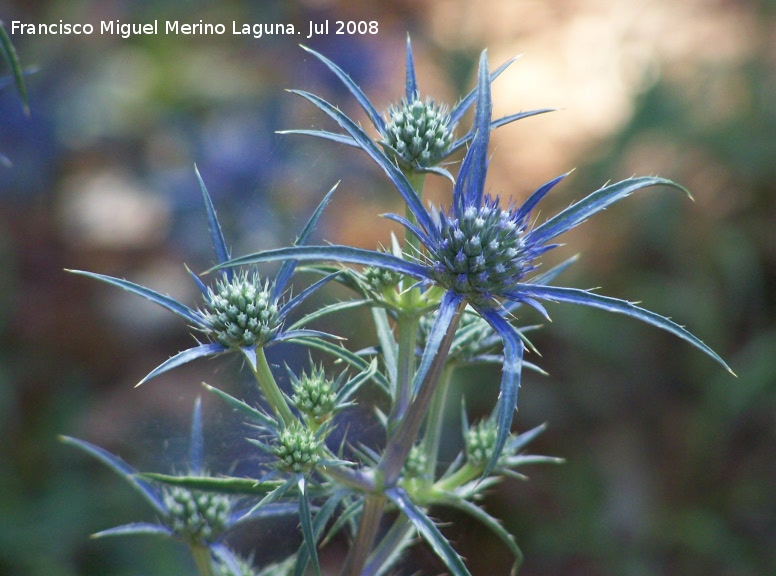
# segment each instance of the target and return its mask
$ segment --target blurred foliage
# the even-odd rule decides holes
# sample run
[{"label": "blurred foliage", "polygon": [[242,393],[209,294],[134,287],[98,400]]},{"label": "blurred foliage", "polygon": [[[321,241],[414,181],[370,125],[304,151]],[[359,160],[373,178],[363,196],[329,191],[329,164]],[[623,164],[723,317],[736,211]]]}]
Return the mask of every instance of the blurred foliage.
[{"label": "blurred foliage", "polygon": [[[187,414],[203,371],[212,384],[229,382],[229,363],[208,362],[134,391],[133,384],[173,351],[189,345],[181,326],[108,290],[61,273],[65,266],[130,277],[179,297],[187,296],[182,261],[199,270],[211,264],[192,166],[197,161],[237,254],[293,241],[289,235],[335,181],[344,178],[318,237],[373,247],[391,227],[374,216],[394,205],[382,176],[346,148],[273,134],[276,129],[310,127],[316,116],[282,89],[313,88],[343,106],[353,106],[325,71],[306,60],[295,38],[46,36],[11,36],[22,63],[41,70],[26,79],[32,117],[26,117],[13,90],[0,91],[0,148],[14,167],[0,167],[0,552],[0,575],[174,574],[192,570],[180,550],[143,541],[88,541],[88,533],[137,518],[135,495],[112,475],[54,442],[59,432],[84,437],[119,454],[138,468],[171,472],[185,440]],[[744,575],[776,573],[776,450],[776,225],[776,54],[773,50],[776,15],[768,2],[708,3],[759,23],[741,58],[696,63],[679,75],[668,65],[634,96],[631,113],[617,129],[564,157],[561,164],[579,167],[555,199],[561,205],[611,179],[656,172],[689,186],[695,203],[665,190],[634,198],[602,215],[597,225],[563,241],[585,249],[567,285],[604,287],[605,294],[642,301],[650,308],[685,324],[727,359],[740,378],[733,380],[705,358],[657,331],[606,314],[550,306],[553,323],[533,337],[550,377],[526,376],[516,425],[521,431],[547,420],[551,426],[535,450],[567,458],[566,466],[537,470],[527,484],[508,481],[488,498],[487,508],[513,531],[526,554],[525,575]],[[94,19],[148,22],[156,18],[291,23],[306,31],[310,19],[377,19],[382,27],[377,37],[320,36],[308,42],[349,70],[368,93],[399,99],[404,36],[409,30],[429,83],[455,94],[469,87],[476,54],[490,39],[473,33],[452,48],[430,18],[445,3],[189,2],[183,15],[179,2],[70,2],[41,0],[4,6],[3,19],[42,22]],[[224,428],[216,405],[207,405],[212,469],[252,469],[241,428]],[[502,574],[500,544],[460,523],[453,538],[464,557],[497,559],[490,565],[472,565],[473,574]],[[469,406],[477,408],[477,395],[497,391],[498,373],[477,370],[458,377]],[[542,119],[512,129],[516,158],[541,139]],[[516,186],[528,190],[556,175],[526,165]],[[422,548],[414,552],[406,571],[440,569]],[[579,10],[580,23],[596,3],[558,3],[556,16]],[[285,545],[266,530],[258,532],[268,555]],[[274,362],[306,360],[298,349],[275,351]],[[515,26],[514,43],[531,40],[526,25]],[[348,336],[355,347],[369,340],[356,326]],[[504,139],[495,152],[502,160],[514,154]],[[691,34],[692,22],[685,22],[670,34]],[[541,44],[526,58],[540,58]],[[565,117],[586,114],[571,108]]]}]

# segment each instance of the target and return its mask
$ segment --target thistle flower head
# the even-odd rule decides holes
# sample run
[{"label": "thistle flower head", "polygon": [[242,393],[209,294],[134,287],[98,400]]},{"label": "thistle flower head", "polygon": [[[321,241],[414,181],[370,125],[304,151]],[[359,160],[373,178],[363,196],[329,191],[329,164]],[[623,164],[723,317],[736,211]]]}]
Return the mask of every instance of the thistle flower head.
[{"label": "thistle flower head", "polygon": [[523,234],[524,226],[515,213],[499,206],[497,201],[487,199],[481,207],[467,206],[458,218],[440,213],[439,241],[431,248],[432,274],[439,284],[465,296],[470,303],[483,304],[520,282],[533,267],[532,261],[533,251],[527,248]]},{"label": "thistle flower head", "polygon": [[273,447],[273,453],[278,459],[277,466],[280,471],[295,474],[305,474],[311,471],[321,458],[320,453],[322,442],[313,431],[297,422],[285,428],[278,434],[276,443]]},{"label": "thistle flower head", "polygon": [[230,526],[231,502],[226,495],[208,492],[195,491],[179,486],[165,487],[162,497],[164,505],[169,513],[165,521],[171,530],[179,537],[192,544],[199,544],[208,543],[218,539]]},{"label": "thistle flower head", "polygon": [[336,408],[337,398],[334,381],[326,378],[323,368],[312,368],[310,373],[303,373],[299,379],[292,380],[293,395],[292,402],[296,408],[317,425],[321,424],[330,418]]},{"label": "thistle flower head", "polygon": [[431,99],[421,100],[416,97],[410,100],[402,99],[400,103],[390,107],[387,114],[387,122],[382,133],[382,141],[380,142],[387,151],[394,154],[400,166],[404,168],[429,168],[439,163],[447,156],[454,141],[453,132],[455,126],[445,105],[438,105]]},{"label": "thistle flower head", "polygon": [[230,277],[224,275],[216,281],[215,288],[208,288],[205,307],[202,313],[209,338],[227,348],[237,348],[263,346],[271,340],[281,327],[280,311],[281,307],[273,295],[274,289],[269,280],[264,280],[255,272],[251,274],[244,272]]},{"label": "thistle flower head", "polygon": [[[406,67],[405,96],[399,103],[390,107],[384,116],[379,112],[359,86],[355,84],[348,74],[326,57],[308,48],[304,48],[334,73],[357,101],[380,136],[376,143],[358,127],[360,133],[356,134],[350,129],[357,125],[328,102],[312,94],[295,90],[291,91],[306,99],[330,116],[347,131],[348,135],[319,130],[290,130],[283,133],[301,134],[319,137],[355,147],[364,147],[365,142],[379,150],[376,144],[382,146],[380,153],[408,172],[434,172],[452,179],[449,173],[437,165],[470,143],[474,137],[477,128],[472,127],[461,137],[455,138],[453,133],[458,123],[477,98],[477,90],[472,90],[451,108],[428,99],[420,100],[411,43],[408,36],[406,48]],[[488,123],[488,129],[496,128],[520,119],[550,111],[548,108],[512,114]],[[489,75],[490,80],[497,78],[516,58],[512,58]]]}]

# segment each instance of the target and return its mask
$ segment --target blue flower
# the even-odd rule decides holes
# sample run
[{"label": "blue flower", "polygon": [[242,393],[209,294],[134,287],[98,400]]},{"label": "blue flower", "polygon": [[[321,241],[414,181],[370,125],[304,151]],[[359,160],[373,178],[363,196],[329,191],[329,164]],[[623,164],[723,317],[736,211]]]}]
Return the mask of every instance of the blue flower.
[{"label": "blue flower", "polygon": [[[339,78],[361,106],[379,135],[377,142],[388,156],[404,170],[418,172],[434,172],[452,178],[447,171],[436,166],[470,142],[476,130],[472,127],[467,133],[456,139],[454,133],[459,121],[476,100],[477,90],[473,90],[451,109],[443,104],[438,104],[430,98],[422,99],[417,85],[414,62],[410,39],[408,35],[406,50],[406,70],[405,95],[399,103],[390,106],[384,117],[377,110],[363,92],[341,68],[324,56],[307,47],[302,47],[322,62]],[[350,135],[329,132],[322,130],[288,130],[280,133],[305,134],[324,138],[355,147],[361,147],[359,140]],[[493,129],[520,119],[551,111],[551,109],[540,109],[509,115],[489,123],[489,128]],[[325,111],[332,106],[315,96],[302,91],[291,90]],[[512,58],[494,71],[490,76],[491,81],[496,78],[517,58]]]},{"label": "blue flower", "polygon": [[[231,569],[234,574],[241,574],[239,560],[222,541],[227,533],[242,524],[260,517],[268,517],[295,513],[295,507],[285,504],[271,504],[256,510],[252,503],[242,504],[233,497],[217,492],[190,489],[184,486],[157,483],[146,479],[138,471],[123,460],[104,449],[83,440],[61,435],[60,440],[79,449],[102,462],[132,485],[159,515],[159,523],[137,522],[99,531],[94,537],[133,535],[153,535],[180,541],[189,546],[196,558],[203,551],[207,552],[205,561]],[[203,465],[204,444],[200,398],[197,398],[193,411],[189,449],[189,475],[199,477],[208,478]]]},{"label": "blue flower", "polygon": [[[256,349],[280,342],[307,336],[329,336],[317,331],[284,326],[288,315],[307,297],[336,275],[330,275],[316,282],[292,298],[285,300],[284,294],[296,267],[296,260],[287,260],[280,268],[274,279],[264,279],[257,273],[225,271],[215,282],[215,287],[207,287],[198,276],[186,268],[204,296],[204,306],[195,309],[150,289],[125,280],[92,272],[73,270],[71,272],[103,281],[143,297],[186,319],[195,330],[205,335],[209,341],[175,354],[145,376],[138,385],[169,370],[198,358],[212,356],[231,351],[240,351],[256,369]],[[229,261],[230,257],[211,199],[198,171],[196,171],[207,213],[210,233],[218,264]],[[302,245],[307,241],[335,189],[336,184],[324,198],[296,240],[295,245]]]},{"label": "blue flower", "polygon": [[468,302],[500,337],[504,345],[501,386],[495,416],[498,428],[496,447],[486,474],[495,465],[507,439],[517,399],[523,360],[524,344],[519,333],[510,323],[509,303],[524,303],[549,317],[541,301],[572,303],[627,315],[670,332],[701,350],[730,371],[726,363],[710,348],[684,328],[660,315],[619,299],[603,296],[587,290],[549,285],[546,275],[532,274],[538,266],[538,258],[556,245],[553,240],[617,201],[647,187],[663,185],[685,190],[671,181],[656,177],[633,178],[602,187],[539,225],[533,225],[532,212],[543,197],[567,175],[562,175],[541,186],[519,206],[503,206],[497,199],[484,194],[488,162],[489,133],[492,128],[490,85],[492,79],[488,72],[487,55],[483,52],[479,65],[474,134],[455,181],[452,205],[448,211],[428,212],[405,175],[352,120],[315,95],[302,94],[336,121],[363,150],[381,167],[406,202],[414,222],[397,215],[388,215],[417,237],[425,250],[418,254],[403,257],[345,246],[306,246],[272,250],[237,258],[225,265],[232,266],[287,259],[333,261],[377,267],[416,278],[421,286],[441,286],[445,291],[415,379],[416,391],[422,382],[456,313]]}]

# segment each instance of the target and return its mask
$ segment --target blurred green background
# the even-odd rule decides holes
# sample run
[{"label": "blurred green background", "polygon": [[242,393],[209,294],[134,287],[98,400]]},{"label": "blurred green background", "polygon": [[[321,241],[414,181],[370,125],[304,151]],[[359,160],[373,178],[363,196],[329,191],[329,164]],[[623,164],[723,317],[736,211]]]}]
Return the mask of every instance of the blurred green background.
[{"label": "blurred green background", "polygon": [[[33,23],[166,20],[292,24],[306,31],[311,20],[378,21],[375,36],[168,36],[11,36],[23,65],[38,68],[27,80],[32,116],[27,119],[12,86],[0,91],[0,151],[14,163],[0,173],[0,575],[193,574],[183,549],[142,539],[90,541],[88,534],[122,523],[154,519],[135,494],[109,471],[55,441],[61,433],[99,443],[142,470],[184,470],[188,417],[201,380],[230,387],[237,364],[219,360],[187,366],[136,390],[132,386],[157,364],[192,341],[179,319],[118,291],[63,272],[74,267],[125,277],[196,304],[183,262],[199,271],[212,263],[193,163],[201,168],[235,254],[288,244],[325,191],[342,178],[342,184],[317,233],[319,239],[373,248],[387,241],[391,226],[376,215],[398,209],[398,197],[364,154],[328,143],[274,133],[282,128],[332,127],[311,107],[283,90],[294,87],[316,92],[365,121],[336,80],[297,46],[300,39],[342,65],[380,108],[402,97],[405,34],[411,33],[422,94],[453,102],[472,87],[477,55],[486,46],[493,66],[520,52],[524,56],[494,83],[495,115],[545,106],[560,110],[503,128],[494,135],[489,189],[518,201],[550,177],[577,168],[542,207],[543,218],[611,179],[658,173],[690,188],[694,203],[670,190],[651,189],[610,209],[567,236],[546,264],[581,252],[580,261],[562,283],[632,300],[684,324],[725,358],[740,377],[734,379],[703,355],[658,330],[600,312],[549,306],[554,321],[533,338],[550,377],[525,376],[515,427],[522,431],[547,420],[549,428],[533,450],[568,459],[564,466],[532,469],[529,483],[506,481],[484,502],[490,513],[503,519],[526,553],[523,576],[764,575],[776,573],[776,313],[776,4],[767,0],[608,1],[442,0],[346,3],[323,0],[246,2],[89,0],[28,2],[1,0],[0,19]],[[435,512],[476,576],[508,573],[507,551],[481,529],[442,509]],[[250,471],[257,459],[218,404],[205,398],[209,467],[213,472]],[[235,544],[260,543],[257,559],[277,559],[299,544],[293,520],[280,532],[262,524]],[[498,371],[461,370],[458,381],[472,411],[486,410],[497,393]],[[418,547],[399,573],[443,571],[429,551]],[[368,326],[332,329],[349,336],[354,347],[369,345]],[[273,348],[274,362],[304,360],[304,350]],[[445,203],[450,186],[434,180],[428,195]],[[336,541],[324,559],[334,566],[346,544]]]}]

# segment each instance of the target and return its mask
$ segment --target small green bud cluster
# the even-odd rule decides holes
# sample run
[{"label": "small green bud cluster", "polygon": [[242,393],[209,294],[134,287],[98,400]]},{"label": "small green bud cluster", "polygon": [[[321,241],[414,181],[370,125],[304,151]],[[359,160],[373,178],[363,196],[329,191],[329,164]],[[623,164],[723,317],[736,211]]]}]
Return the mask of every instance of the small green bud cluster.
[{"label": "small green bud cluster", "polygon": [[493,454],[497,439],[498,433],[496,423],[490,420],[486,420],[468,429],[465,436],[465,446],[467,459],[471,465],[478,469],[485,469]]},{"label": "small green bud cluster", "polygon": [[322,367],[318,368],[313,368],[310,374],[303,373],[301,378],[292,380],[293,393],[292,402],[295,407],[318,426],[330,418],[336,407],[336,394],[334,390],[334,382],[326,378]]},{"label": "small green bud cluster", "polygon": [[363,271],[363,275],[369,288],[376,293],[380,294],[389,289],[397,286],[401,279],[401,275],[396,272],[372,266],[368,266]]},{"label": "small green bud cluster", "polygon": [[209,337],[226,347],[251,347],[262,346],[269,342],[280,327],[278,303],[272,299],[272,287],[268,281],[262,283],[258,273],[234,275],[230,281],[224,276],[216,282],[216,289],[208,289],[207,304],[202,316],[211,327]]},{"label": "small green bud cluster", "polygon": [[222,494],[194,491],[178,486],[173,486],[164,490],[163,501],[169,513],[168,525],[176,534],[192,543],[198,544],[211,541],[219,537],[228,527],[228,519],[231,508],[230,499]]},{"label": "small green bud cluster", "polygon": [[414,445],[410,451],[404,464],[403,473],[404,477],[409,478],[420,478],[426,475],[426,471],[428,460],[426,452],[423,449],[423,445]]},{"label": "small green bud cluster", "polygon": [[320,450],[322,442],[316,436],[314,432],[299,422],[295,422],[281,431],[277,438],[277,442],[273,449],[273,453],[278,459],[278,467],[282,472],[297,473],[309,473],[320,459]]},{"label": "small green bud cluster", "polygon": [[409,102],[403,98],[400,104],[390,106],[388,113],[388,119],[383,136],[383,143],[398,154],[398,161],[403,166],[424,168],[436,165],[446,156],[452,144],[453,136],[450,116],[445,106],[438,106],[430,98],[424,102],[417,98]]},{"label": "small green bud cluster", "polygon": [[521,226],[512,212],[500,208],[496,202],[487,202],[480,208],[470,206],[464,209],[462,219],[451,218],[440,212],[440,230],[443,240],[433,254],[433,270],[437,280],[444,286],[467,296],[474,303],[490,300],[492,296],[510,288],[520,281],[532,267],[530,258],[526,255]]}]

